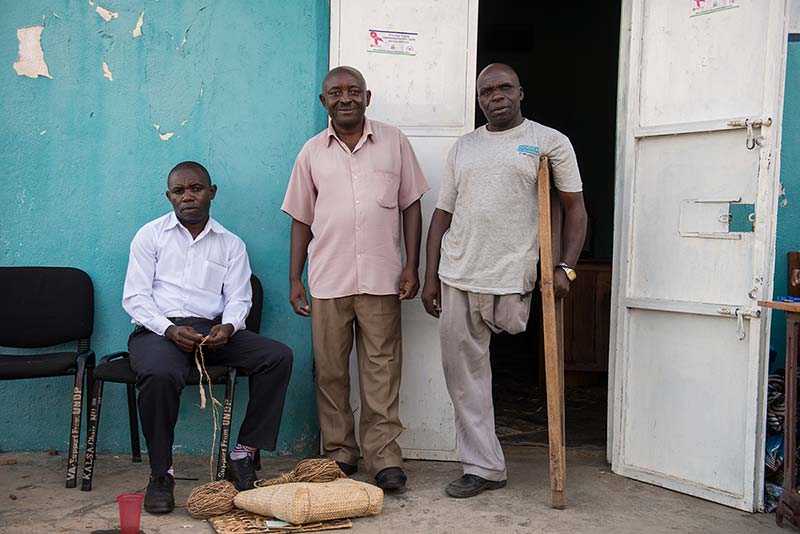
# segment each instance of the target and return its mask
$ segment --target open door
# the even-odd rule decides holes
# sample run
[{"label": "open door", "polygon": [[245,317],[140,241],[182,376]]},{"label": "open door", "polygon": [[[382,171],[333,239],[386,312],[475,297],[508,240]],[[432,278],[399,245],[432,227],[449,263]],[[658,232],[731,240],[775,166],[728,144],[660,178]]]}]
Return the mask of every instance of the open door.
[{"label": "open door", "polygon": [[[424,238],[437,199],[441,177],[449,150],[457,138],[474,128],[475,98],[475,58],[477,35],[477,0],[402,0],[331,0],[330,66],[351,65],[362,72],[372,93],[371,104],[367,111],[368,117],[400,128],[409,138],[432,189],[422,199],[424,225],[420,277],[424,276]],[[405,458],[444,460],[457,460],[456,439],[452,405],[447,392],[442,368],[437,320],[427,315],[419,296],[403,305],[403,363],[400,408],[400,416],[405,428],[399,439]],[[359,400],[354,355],[351,359],[351,405],[358,421]]]},{"label": "open door", "polygon": [[615,247],[610,386],[613,472],[748,511],[758,509],[762,500],[765,383],[768,317],[760,317],[755,301],[771,295],[785,49],[785,0],[734,0],[714,3],[723,10],[706,10],[712,2],[680,0],[624,0],[622,16]]}]

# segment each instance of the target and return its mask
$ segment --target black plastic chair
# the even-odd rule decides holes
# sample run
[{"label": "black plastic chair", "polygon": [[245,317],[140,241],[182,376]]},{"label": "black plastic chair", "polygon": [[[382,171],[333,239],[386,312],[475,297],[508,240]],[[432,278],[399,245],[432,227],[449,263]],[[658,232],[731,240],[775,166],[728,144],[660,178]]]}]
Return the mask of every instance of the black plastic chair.
[{"label": "black plastic chair", "polygon": [[3,304],[0,308],[0,347],[33,349],[52,348],[67,343],[77,342],[76,350],[27,355],[0,355],[0,380],[9,380],[64,376],[74,376],[66,481],[66,488],[76,488],[85,375],[87,380],[87,409],[91,402],[92,373],[95,357],[90,345],[94,315],[93,285],[89,276],[82,270],[64,267],[0,267],[0,287],[3,293]]},{"label": "black plastic chair", "polygon": [[[127,393],[132,462],[137,463],[142,461],[139,435],[137,402],[135,385],[137,376],[129,364],[128,352],[116,352],[103,357],[94,370],[94,388],[91,407],[89,414],[86,450],[81,491],[91,491],[96,454],[97,436],[104,383],[109,382],[127,384]],[[213,384],[225,384],[225,396],[223,401],[216,476],[217,480],[224,479],[226,474],[235,383],[237,372],[235,368],[222,366],[207,366],[207,371]],[[251,278],[252,296],[252,306],[246,321],[246,329],[254,333],[259,333],[260,329],[263,294],[263,288],[258,278],[253,274]],[[185,385],[198,385],[200,376],[196,368],[192,366]]]}]

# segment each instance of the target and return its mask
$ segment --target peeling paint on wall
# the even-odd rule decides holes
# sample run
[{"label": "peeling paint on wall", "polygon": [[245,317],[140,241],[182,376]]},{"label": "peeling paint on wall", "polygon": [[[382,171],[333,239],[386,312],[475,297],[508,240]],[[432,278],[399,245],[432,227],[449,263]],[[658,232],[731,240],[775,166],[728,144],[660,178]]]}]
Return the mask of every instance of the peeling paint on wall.
[{"label": "peeling paint on wall", "polygon": [[[182,127],[189,123],[201,103],[204,92],[205,82],[201,82],[198,96],[189,114],[179,122],[178,127]],[[160,138],[165,141],[170,139],[175,133],[174,131],[161,133],[161,124],[153,122],[152,126],[158,130]]]},{"label": "peeling paint on wall", "polygon": [[[163,193],[167,172],[181,159],[201,160],[224,190],[214,202],[213,215],[247,243],[253,270],[263,280],[284,280],[289,258],[273,252],[289,247],[289,223],[279,207],[296,154],[306,141],[328,123],[323,107],[313,105],[328,66],[329,2],[325,0],[254,2],[92,0],[120,16],[106,23],[86,1],[20,0],[2,3],[1,33],[6,36],[5,70],[17,60],[13,41],[20,26],[42,25],[41,44],[48,67],[53,66],[52,83],[24,78],[8,72],[0,79],[1,167],[0,262],[4,265],[70,265],[87,271],[95,286],[95,328],[91,342],[96,353],[106,354],[123,348],[132,326],[120,303],[131,238],[142,225],[170,210]],[[265,283],[262,334],[282,341],[294,350],[294,366],[276,453],[306,456],[318,450],[318,429],[311,369],[313,360],[309,324],[284,309],[284,283]],[[66,377],[38,380],[35,388],[22,381],[0,381],[0,450],[66,450],[68,439],[62,411],[49,409],[72,395],[72,382]],[[182,394],[180,421],[175,432],[176,450],[198,454],[209,450],[209,415],[193,407],[200,402],[195,389]],[[127,419],[110,417],[100,428],[99,451],[129,451]],[[247,405],[247,385],[235,401],[232,429],[239,428]],[[125,406],[125,388],[106,388],[109,407]],[[144,8],[148,30],[135,39],[132,34]],[[113,83],[102,75],[103,60],[113,74]],[[175,51],[193,20],[183,51]],[[253,94],[270,96],[253,105]]]},{"label": "peeling paint on wall", "polygon": [[103,72],[103,76],[111,81],[113,81],[113,75],[109,69],[108,64],[104,61],[103,60],[102,66]]},{"label": "peeling paint on wall", "polygon": [[189,25],[184,32],[180,45],[177,49],[182,51],[187,41],[189,32],[197,19],[200,13],[207,9],[208,5],[206,5],[200,8],[199,8],[194,17],[192,21]]},{"label": "peeling paint on wall", "polygon": [[144,13],[144,9],[141,13],[136,25],[132,33],[133,38],[137,38],[141,36],[142,34],[142,29]]},{"label": "peeling paint on wall", "polygon": [[113,12],[102,7],[98,5],[96,7],[92,0],[88,0],[88,2],[91,7],[95,7],[95,10],[99,16],[103,18],[107,22],[108,22],[115,18],[118,18],[119,14],[117,12]]},{"label": "peeling paint on wall", "polygon": [[174,136],[174,132],[167,132],[163,134],[160,131],[160,125],[155,123],[153,123],[153,127],[157,130],[159,136],[162,141],[167,141]]},{"label": "peeling paint on wall", "polygon": [[44,54],[41,45],[41,36],[44,26],[31,26],[17,29],[17,36],[19,43],[19,56],[17,61],[12,65],[18,76],[27,76],[31,78],[36,78],[42,76],[52,79],[47,65],[44,59]]}]

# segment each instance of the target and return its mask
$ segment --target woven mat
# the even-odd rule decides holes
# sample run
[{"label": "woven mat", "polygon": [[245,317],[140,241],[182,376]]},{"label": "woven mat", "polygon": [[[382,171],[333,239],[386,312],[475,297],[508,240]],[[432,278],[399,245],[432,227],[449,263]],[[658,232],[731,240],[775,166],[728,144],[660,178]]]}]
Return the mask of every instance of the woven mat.
[{"label": "woven mat", "polygon": [[241,510],[235,510],[226,514],[212,518],[208,520],[218,534],[249,534],[272,533],[302,533],[352,528],[352,521],[345,519],[281,527],[266,527],[266,521],[272,519]]}]

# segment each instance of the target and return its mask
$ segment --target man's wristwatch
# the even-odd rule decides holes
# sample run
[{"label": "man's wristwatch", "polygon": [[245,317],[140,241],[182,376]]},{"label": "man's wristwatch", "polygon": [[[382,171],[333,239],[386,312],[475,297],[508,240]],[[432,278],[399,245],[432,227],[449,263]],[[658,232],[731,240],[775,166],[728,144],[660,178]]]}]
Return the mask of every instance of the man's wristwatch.
[{"label": "man's wristwatch", "polygon": [[562,269],[565,273],[568,280],[572,283],[577,277],[577,272],[566,263],[562,262],[556,266]]}]

